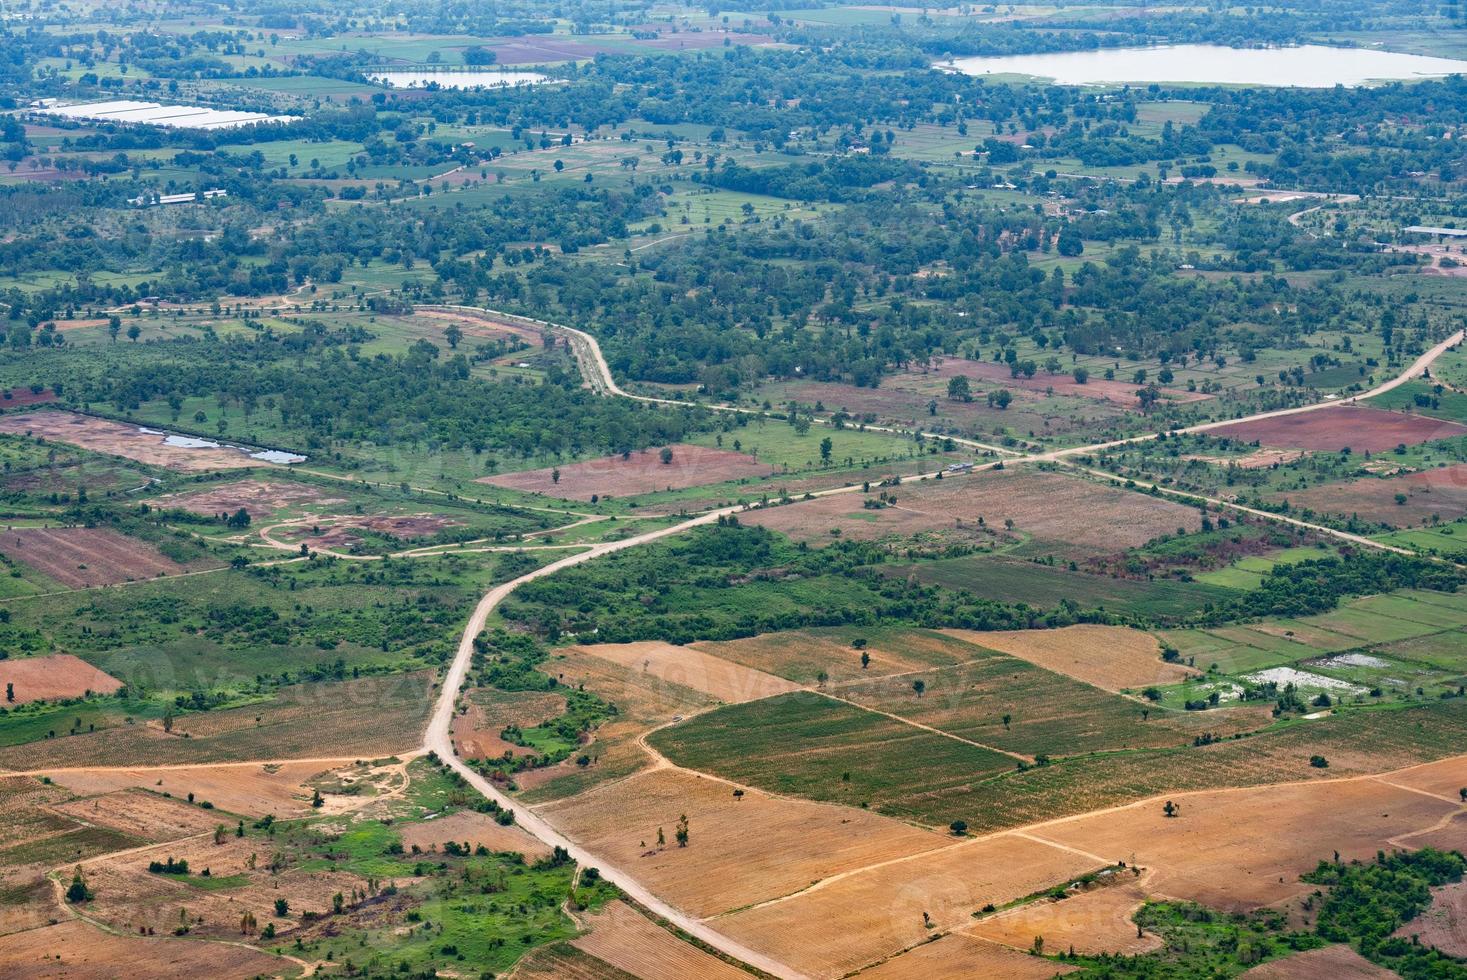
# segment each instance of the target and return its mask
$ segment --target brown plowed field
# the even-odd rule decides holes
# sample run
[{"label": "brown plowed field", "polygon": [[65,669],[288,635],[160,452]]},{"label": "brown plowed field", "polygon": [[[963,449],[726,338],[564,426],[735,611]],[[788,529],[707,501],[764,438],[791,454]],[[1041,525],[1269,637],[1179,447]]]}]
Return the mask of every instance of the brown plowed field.
[{"label": "brown plowed field", "polygon": [[158,499],[159,506],[182,509],[199,515],[212,516],[225,513],[232,514],[242,507],[255,518],[295,504],[327,505],[345,503],[345,498],[328,496],[318,489],[307,485],[280,481],[241,480],[204,489],[167,495]]},{"label": "brown plowed field", "polygon": [[28,387],[16,387],[0,393],[0,409],[8,409],[39,404],[43,404],[56,401],[56,394],[50,389],[46,389],[39,393],[34,392]]},{"label": "brown plowed field", "polygon": [[517,852],[531,862],[550,855],[552,849],[517,826],[502,826],[488,815],[472,811],[460,811],[441,818],[410,823],[403,826],[402,837],[404,846],[410,849],[415,846],[424,851],[441,849],[446,842],[468,843],[471,850],[481,845],[493,852]]},{"label": "brown plowed field", "polygon": [[1467,434],[1467,426],[1427,417],[1358,406],[1341,404],[1328,409],[1241,423],[1210,429],[1207,435],[1247,442],[1256,441],[1265,446],[1324,451],[1338,451],[1347,447],[1356,452],[1380,452],[1404,443],[1409,445]]},{"label": "brown plowed field", "polygon": [[163,434],[142,432],[137,426],[61,411],[37,411],[0,418],[0,432],[26,434],[67,443],[97,452],[104,453],[184,472],[264,466],[268,465],[241,452],[225,448],[187,448],[167,445]]},{"label": "brown plowed field", "polygon": [[[1055,374],[1037,373],[1033,378],[1013,377],[1007,364],[971,361],[960,358],[946,358],[925,372],[915,369],[907,374],[907,378],[921,378],[935,395],[939,391],[945,396],[948,383],[952,377],[963,376],[969,378],[975,393],[1000,388],[1044,392],[1052,388],[1055,394],[1114,402],[1129,409],[1140,409],[1137,392],[1145,386],[1119,380],[1109,381],[1092,376],[1083,384],[1077,383],[1071,373]],[[1165,401],[1192,402],[1211,399],[1211,395],[1189,392],[1180,389],[1160,388]]]},{"label": "brown plowed field", "polygon": [[22,704],[34,701],[83,696],[87,693],[110,694],[122,687],[121,682],[102,671],[71,655],[61,654],[41,657],[0,661],[0,688],[12,683],[15,703]]},{"label": "brown plowed field", "polygon": [[68,587],[81,588],[147,579],[181,572],[209,565],[183,566],[168,559],[149,543],[103,528],[22,528],[0,531],[0,552],[10,559],[23,562]]},{"label": "brown plowed field", "polygon": [[1467,957],[1467,882],[1459,882],[1434,889],[1432,903],[1423,913],[1399,927],[1393,935],[1409,939],[1419,936],[1420,942],[1455,957]]},{"label": "brown plowed field", "polygon": [[[538,809],[564,833],[628,871],[674,905],[702,917],[793,893],[824,877],[856,867],[943,847],[952,839],[859,810],[772,797],[752,789],[737,800],[730,784],[678,770],[662,769],[596,788],[570,799]],[[672,833],[681,813],[689,816],[690,842],[687,848],[676,847]],[[664,830],[667,846],[656,848],[657,828]]]},{"label": "brown plowed field", "polygon": [[659,448],[633,452],[627,460],[618,455],[559,467],[559,483],[554,480],[554,467],[481,478],[478,482],[566,499],[589,501],[592,496],[617,497],[770,476],[775,469],[752,456],[727,450],[682,444],[673,446],[673,460],[666,465],[661,462]]},{"label": "brown plowed field", "polygon": [[1098,625],[1077,625],[1053,630],[1036,630],[979,632],[963,630],[943,630],[946,634],[1020,658],[1036,665],[1110,691],[1179,682],[1200,672],[1180,664],[1170,664],[1161,659],[1159,642],[1147,633],[1129,628]]},{"label": "brown plowed field", "polygon": [[[1309,508],[1315,511],[1357,516],[1363,520],[1401,527],[1420,524],[1438,516],[1442,521],[1452,521],[1467,514],[1467,463],[1454,465],[1395,477],[1369,477],[1317,486],[1304,490],[1272,495],[1272,499],[1286,499],[1297,508]],[[1396,494],[1405,494],[1407,499],[1401,504],[1396,501]]]},{"label": "brown plowed field", "polygon": [[211,831],[221,822],[218,812],[190,805],[182,798],[172,799],[139,790],[124,790],[95,797],[70,801],[53,807],[56,811],[89,824],[101,825],[144,841],[166,841]]},{"label": "brown plowed field", "polygon": [[612,901],[599,912],[583,917],[591,932],[571,942],[573,946],[643,980],[748,980],[749,974],[678,938],[621,901]]},{"label": "brown plowed field", "polygon": [[510,973],[505,975],[512,980],[639,980],[635,977],[564,942],[536,948],[522,958]]},{"label": "brown plowed field", "polygon": [[195,980],[202,977],[218,980],[277,975],[283,963],[276,956],[235,946],[162,938],[145,939],[113,935],[76,920],[65,922],[0,938],[0,974],[12,980]]},{"label": "brown plowed field", "polygon": [[1002,980],[1045,980],[1075,971],[1076,967],[1030,956],[990,942],[954,932],[934,942],[924,944],[860,973],[861,980],[976,980],[981,977]]},{"label": "brown plowed field", "polygon": [[780,677],[749,668],[691,648],[654,641],[635,643],[596,645],[582,648],[586,652],[657,680],[679,684],[703,692],[728,704],[768,697],[799,689],[799,685]]},{"label": "brown plowed field", "polygon": [[193,792],[197,801],[208,801],[224,812],[256,817],[271,813],[283,817],[308,813],[310,795],[305,782],[331,769],[327,763],[290,762],[265,766],[257,763],[163,769],[159,768],[76,770],[56,771],[49,774],[54,782],[81,796],[114,793],[134,786],[156,793],[170,792],[175,798],[186,799],[189,792]]},{"label": "brown plowed field", "polygon": [[741,911],[716,921],[717,929],[816,978],[836,978],[923,942],[932,934],[922,916],[926,911],[936,929],[955,929],[972,923],[972,913],[989,903],[1000,905],[1097,868],[1106,863],[1012,834],[967,842],[830,881],[779,902]]},{"label": "brown plowed field", "polygon": [[1248,980],[1318,980],[1326,977],[1332,980],[1395,980],[1397,975],[1370,962],[1346,945],[1336,945],[1298,953],[1254,967],[1241,975]]},{"label": "brown plowed field", "polygon": [[1073,476],[1024,468],[1010,471],[988,471],[896,488],[897,505],[875,510],[864,508],[861,494],[841,494],[740,514],[740,521],[766,526],[810,543],[835,541],[830,530],[839,529],[844,539],[869,541],[921,535],[966,540],[980,535],[976,523],[981,516],[992,531],[1003,529],[1007,520],[1014,521],[1013,533],[1029,536],[1060,554],[1080,557],[1115,553],[1184,527],[1195,531],[1201,523],[1197,509]]},{"label": "brown plowed field", "polygon": [[1131,917],[1146,899],[1148,894],[1141,880],[1133,877],[1129,870],[1113,876],[1113,882],[1058,901],[1045,899],[981,919],[964,933],[1020,950],[1030,949],[1036,936],[1043,937],[1047,951],[1071,950],[1087,955],[1114,953],[1133,955],[1152,951],[1161,945],[1160,937],[1150,934],[1139,937]]}]

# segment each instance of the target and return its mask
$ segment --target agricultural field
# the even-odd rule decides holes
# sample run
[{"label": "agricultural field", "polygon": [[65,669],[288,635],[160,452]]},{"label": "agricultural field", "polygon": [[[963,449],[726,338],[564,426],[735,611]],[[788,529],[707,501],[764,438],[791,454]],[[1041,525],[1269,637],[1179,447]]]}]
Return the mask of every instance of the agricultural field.
[{"label": "agricultural field", "polygon": [[492,485],[560,498],[587,501],[602,497],[611,499],[653,492],[770,476],[770,467],[753,456],[732,451],[685,445],[675,445],[630,454],[570,464],[566,466],[486,477],[480,481]]},{"label": "agricultural field", "polygon": [[1243,442],[1256,442],[1264,446],[1327,451],[1382,452],[1403,444],[1409,445],[1467,435],[1462,426],[1455,423],[1374,408],[1351,405],[1343,405],[1326,412],[1313,412],[1224,426],[1210,430],[1211,435]]}]

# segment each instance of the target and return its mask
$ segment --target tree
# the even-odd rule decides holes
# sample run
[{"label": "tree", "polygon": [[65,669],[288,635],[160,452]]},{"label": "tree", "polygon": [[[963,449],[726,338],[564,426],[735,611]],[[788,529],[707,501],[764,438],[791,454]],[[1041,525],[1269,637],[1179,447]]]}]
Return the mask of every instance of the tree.
[{"label": "tree", "polygon": [[552,469],[552,483],[558,485],[561,475],[561,471],[556,467]]},{"label": "tree", "polygon": [[957,375],[949,380],[947,392],[949,399],[965,402],[972,402],[971,384],[968,378],[962,375]]},{"label": "tree", "polygon": [[820,455],[822,463],[828,465],[830,461],[833,447],[832,439],[828,436],[823,438],[819,446]]},{"label": "tree", "polygon": [[1160,398],[1160,391],[1155,384],[1151,384],[1137,391],[1137,396],[1143,413],[1148,412],[1156,403]]},{"label": "tree", "polygon": [[108,327],[108,331],[111,341],[115,342],[121,330],[121,318],[114,314],[109,317]]},{"label": "tree", "polygon": [[340,892],[332,896],[332,909],[334,914],[338,915],[342,914],[345,903],[344,895]]},{"label": "tree", "polygon": [[1005,730],[1009,730],[1010,726],[1011,718],[1011,714],[1004,714],[1001,719]]},{"label": "tree", "polygon": [[[871,659],[869,653],[863,651],[861,654],[861,665],[863,670],[868,668]],[[1467,796],[1464,796],[1464,800],[1467,800]]]},{"label": "tree", "polygon": [[65,894],[66,900],[70,903],[75,904],[87,901],[95,897],[88,887],[82,873],[81,865],[76,865],[74,871],[73,878]]},{"label": "tree", "polygon": [[1180,811],[1180,806],[1176,804],[1171,800],[1167,800],[1163,807],[1163,811],[1166,818],[1175,818]]},{"label": "tree", "polygon": [[683,813],[680,817],[675,830],[675,838],[680,848],[687,847],[689,840],[689,828],[687,815]]},{"label": "tree", "polygon": [[926,686],[925,681],[921,679],[916,679],[912,685],[913,689],[918,697],[920,698],[924,695]]},{"label": "tree", "polygon": [[463,335],[462,329],[456,324],[451,323],[444,331],[445,339],[451,349],[456,349]]},{"label": "tree", "polygon": [[131,341],[136,342],[140,336],[141,332],[141,328],[138,324],[134,323],[129,325],[126,332],[128,337]]},{"label": "tree", "polygon": [[1012,393],[1007,389],[1001,388],[990,392],[987,395],[988,406],[1004,411],[1011,404],[1012,398]]},{"label": "tree", "polygon": [[6,682],[6,701],[12,703],[15,701],[14,682]]},{"label": "tree", "polygon": [[671,447],[663,447],[660,452],[659,455],[660,460],[663,465],[669,465],[673,460],[674,453]]},{"label": "tree", "polygon": [[289,911],[289,906],[287,900],[283,898],[277,898],[274,902],[274,912],[277,917],[285,917]]},{"label": "tree", "polygon": [[497,52],[479,45],[471,45],[464,50],[462,54],[463,61],[466,65],[478,67],[493,65],[497,60]]},{"label": "tree", "polygon": [[563,172],[565,166],[563,161],[557,158],[553,163],[553,167],[557,173]]},{"label": "tree", "polygon": [[313,791],[313,796],[311,802],[311,806],[314,808],[321,808],[324,804],[324,800],[320,793],[318,788]]},{"label": "tree", "polygon": [[244,507],[240,507],[227,521],[227,525],[232,528],[247,528],[250,524],[251,518],[248,512]]},{"label": "tree", "polygon": [[967,823],[960,819],[953,821],[950,825],[950,831],[955,836],[964,836],[967,830]]},{"label": "tree", "polygon": [[1088,369],[1082,366],[1078,366],[1073,370],[1072,375],[1076,383],[1082,385],[1087,384],[1089,375]]}]

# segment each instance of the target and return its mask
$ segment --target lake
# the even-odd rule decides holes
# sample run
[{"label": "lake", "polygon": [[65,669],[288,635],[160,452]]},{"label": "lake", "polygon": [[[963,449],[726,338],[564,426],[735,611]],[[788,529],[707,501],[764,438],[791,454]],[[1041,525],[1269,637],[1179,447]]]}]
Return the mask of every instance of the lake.
[{"label": "lake", "polygon": [[1300,87],[1356,86],[1375,81],[1437,77],[1467,72],[1467,61],[1375,50],[1308,45],[1283,48],[1236,49],[1224,46],[1196,44],[1013,56],[960,58],[944,66],[968,75],[1017,74],[1048,78],[1065,85],[1170,82]]},{"label": "lake", "polygon": [[480,88],[494,88],[544,83],[550,79],[536,72],[502,71],[413,70],[409,71],[389,71],[370,75],[371,80],[397,88],[422,88],[436,82],[441,88],[461,89]]}]

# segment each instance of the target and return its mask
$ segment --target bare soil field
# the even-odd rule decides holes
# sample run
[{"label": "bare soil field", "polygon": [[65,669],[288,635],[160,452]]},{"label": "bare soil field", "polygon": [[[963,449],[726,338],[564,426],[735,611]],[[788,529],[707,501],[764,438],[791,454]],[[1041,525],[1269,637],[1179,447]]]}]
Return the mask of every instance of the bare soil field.
[{"label": "bare soil field", "polygon": [[419,309],[410,316],[399,316],[390,318],[395,321],[423,323],[436,336],[440,336],[449,324],[457,324],[465,337],[483,340],[496,340],[516,335],[533,347],[542,345],[543,339],[541,332],[531,327],[483,314],[462,310],[441,310]]},{"label": "bare soil field", "polygon": [[310,812],[308,781],[330,770],[328,763],[290,762],[282,764],[262,765],[258,763],[174,768],[102,769],[57,770],[48,774],[58,784],[81,796],[112,793],[134,787],[157,793],[170,792],[174,797],[185,799],[191,791],[198,801],[210,801],[221,811],[254,817],[272,813],[282,818]]},{"label": "bare soil field", "polygon": [[58,582],[71,588],[84,588],[152,578],[210,566],[206,563],[181,565],[167,558],[149,543],[103,528],[66,527],[62,528],[22,528],[0,531],[0,551],[8,558],[23,562]]},{"label": "bare soil field", "polygon": [[[933,632],[909,629],[887,631],[850,628],[799,630],[766,634],[729,641],[701,641],[689,647],[732,662],[807,685],[816,683],[822,670],[833,683],[922,670],[959,663],[983,654],[968,643]],[[860,658],[864,651],[870,658],[869,665],[863,669]],[[859,649],[854,645],[856,640],[865,640],[865,646]]]},{"label": "bare soil field", "polygon": [[121,682],[78,658],[68,654],[57,654],[40,657],[0,660],[0,686],[13,685],[14,703],[21,704],[42,700],[49,700],[83,696],[89,693],[110,694],[122,687]]},{"label": "bare soil field", "polygon": [[1083,954],[1119,953],[1133,956],[1159,948],[1162,942],[1159,936],[1148,934],[1139,937],[1132,916],[1148,896],[1143,880],[1134,877],[1128,869],[1109,876],[1109,883],[1074,894],[1063,900],[1044,899],[981,919],[963,933],[1023,951],[1031,948],[1035,937],[1042,936],[1049,950],[1073,949]]},{"label": "bare soil field", "polygon": [[1423,913],[1399,927],[1393,935],[1409,939],[1419,938],[1420,942],[1455,957],[1467,956],[1467,882],[1459,882],[1433,889],[1432,903]]},{"label": "bare soil field", "polygon": [[1338,451],[1347,447],[1356,452],[1380,452],[1404,443],[1409,445],[1467,434],[1467,426],[1432,418],[1354,405],[1341,404],[1328,409],[1234,424],[1209,430],[1207,435],[1246,442],[1259,442],[1262,446],[1324,451]]},{"label": "bare soil field", "polygon": [[599,913],[583,916],[592,932],[572,941],[572,946],[643,980],[684,980],[689,977],[704,980],[748,980],[749,974],[678,938],[666,929],[659,926],[622,901],[609,902]]},{"label": "bare soil field", "polygon": [[204,489],[166,495],[158,499],[159,506],[175,508],[206,516],[234,513],[242,508],[255,518],[296,504],[325,505],[345,503],[345,498],[326,496],[321,490],[307,485],[281,481],[241,480]]},{"label": "bare soil field", "polygon": [[1002,978],[1006,980],[1045,980],[1075,971],[1076,967],[1030,956],[996,944],[960,933],[952,933],[934,942],[926,943],[859,973],[862,980],[972,980],[976,978]]},{"label": "bare soil field", "polygon": [[728,661],[693,648],[676,646],[663,642],[653,642],[596,645],[580,648],[588,653],[660,681],[675,683],[705,693],[718,700],[733,703],[767,697],[799,689],[799,685],[785,679]]},{"label": "bare soil field", "polygon": [[61,411],[38,411],[0,418],[0,432],[26,434],[67,443],[91,450],[183,472],[197,472],[221,469],[260,467],[268,465],[245,454],[228,448],[189,448],[167,445],[163,434],[144,432],[137,426]]},{"label": "bare soil field", "polygon": [[1317,980],[1323,976],[1332,980],[1394,980],[1397,975],[1370,962],[1347,945],[1336,945],[1297,953],[1254,967],[1241,975],[1249,980]]},{"label": "bare soil field", "polygon": [[165,841],[212,831],[222,819],[217,812],[190,805],[183,799],[172,799],[137,789],[129,789],[85,799],[79,799],[55,806],[54,810],[85,823],[105,826],[141,840],[152,841]]},{"label": "bare soil field", "polygon": [[[1371,477],[1326,484],[1284,494],[1271,495],[1274,500],[1286,498],[1295,506],[1323,512],[1357,516],[1363,520],[1401,527],[1420,524],[1435,518],[1451,522],[1467,513],[1467,463],[1454,465],[1395,477]],[[1396,499],[1397,494],[1404,494],[1406,499],[1400,503]]]},{"label": "bare soil field", "polygon": [[932,932],[923,918],[926,912],[935,929],[955,929],[972,923],[972,913],[989,903],[999,905],[1103,866],[1105,862],[1012,834],[974,840],[823,882],[785,900],[740,911],[716,920],[719,930],[816,978],[839,977],[926,941]]},{"label": "bare soil field", "polygon": [[427,539],[450,527],[461,526],[462,522],[456,519],[431,513],[412,515],[333,515],[315,520],[309,525],[296,525],[276,532],[282,540],[305,544],[314,549],[341,550],[362,544],[365,540],[353,531],[366,531],[404,541]]},{"label": "bare soil field", "polygon": [[979,632],[963,630],[943,630],[945,634],[1020,658],[1036,665],[1109,691],[1177,683],[1201,672],[1180,664],[1171,664],[1161,659],[1159,642],[1147,633],[1129,628],[1084,624],[1049,630]]},{"label": "bare soil field", "polygon": [[143,938],[116,936],[79,921],[66,921],[47,927],[0,937],[0,975],[17,980],[165,980],[193,980],[200,977],[222,980],[277,974],[283,965],[278,957],[242,947],[169,938]]},{"label": "bare soil field", "polygon": [[[562,802],[536,808],[562,831],[633,874],[674,905],[702,917],[795,893],[815,881],[848,869],[944,847],[951,839],[859,810],[778,798],[750,789],[737,799],[731,784],[679,770],[659,769],[600,787]],[[674,826],[682,813],[689,817],[690,843],[685,849],[672,844]],[[660,849],[655,840],[661,827],[668,844]]]},{"label": "bare soil field", "polygon": [[492,852],[517,852],[531,862],[550,855],[552,849],[517,826],[501,826],[489,815],[471,811],[458,811],[447,816],[403,825],[402,838],[404,846],[410,849],[417,847],[424,851],[441,849],[445,842],[469,843],[470,850],[482,845]]},{"label": "bare soil field", "polygon": [[[1196,901],[1231,911],[1245,911],[1309,893],[1315,887],[1300,881],[1298,877],[1337,850],[1345,861],[1370,857],[1400,834],[1432,826],[1457,809],[1452,803],[1369,779],[1359,779],[1180,794],[1174,798],[1181,808],[1178,817],[1166,819],[1160,802],[1147,802],[1059,821],[1031,831],[1035,836],[1152,870],[1151,890],[1167,897]],[[1467,778],[1466,759],[1459,770]]]},{"label": "bare soil field", "polygon": [[467,758],[500,758],[507,752],[513,755],[533,754],[534,750],[507,741],[500,736],[507,726],[534,727],[565,712],[565,698],[546,692],[502,692],[486,687],[469,692],[467,709],[453,719],[453,737],[460,753]]},{"label": "bare soil field", "polygon": [[588,954],[565,942],[560,942],[535,948],[519,961],[510,973],[506,974],[509,980],[638,980],[634,976]]},{"label": "bare soil field", "polygon": [[[1117,380],[1111,381],[1091,377],[1083,384],[1078,383],[1070,372],[1052,375],[1040,373],[1031,378],[1012,377],[1010,368],[1005,364],[973,361],[960,358],[945,358],[927,370],[910,369],[907,376],[922,379],[935,395],[939,390],[944,397],[951,378],[961,376],[969,378],[975,392],[1002,387],[1012,389],[1043,392],[1052,389],[1054,393],[1116,403],[1128,409],[1140,409],[1140,403],[1136,393],[1145,386]],[[1163,400],[1177,402],[1192,402],[1211,399],[1212,395],[1190,392],[1181,389],[1161,388]]]},{"label": "bare soil field", "polygon": [[558,467],[559,477],[556,483],[554,467],[481,478],[477,482],[561,498],[588,501],[595,495],[603,498],[629,496],[658,491],[766,477],[774,472],[773,467],[749,455],[726,450],[681,444],[672,446],[673,458],[669,464],[661,463],[660,450],[652,449],[635,452],[625,459],[618,455]]},{"label": "bare soil field", "polygon": [[866,509],[858,495],[836,495],[739,515],[742,522],[762,525],[812,543],[833,541],[832,529],[838,529],[842,538],[867,541],[918,536],[946,539],[971,539],[977,535],[979,517],[994,531],[1013,521],[1012,534],[1027,536],[1053,548],[1056,554],[1079,557],[1116,553],[1182,527],[1195,531],[1200,525],[1199,513],[1193,508],[1073,476],[1027,469],[982,472],[895,489],[897,503],[880,509]]},{"label": "bare soil field", "polygon": [[52,389],[44,389],[38,393],[33,391],[28,387],[19,387],[0,392],[0,410],[50,403],[56,401],[57,397]]}]

